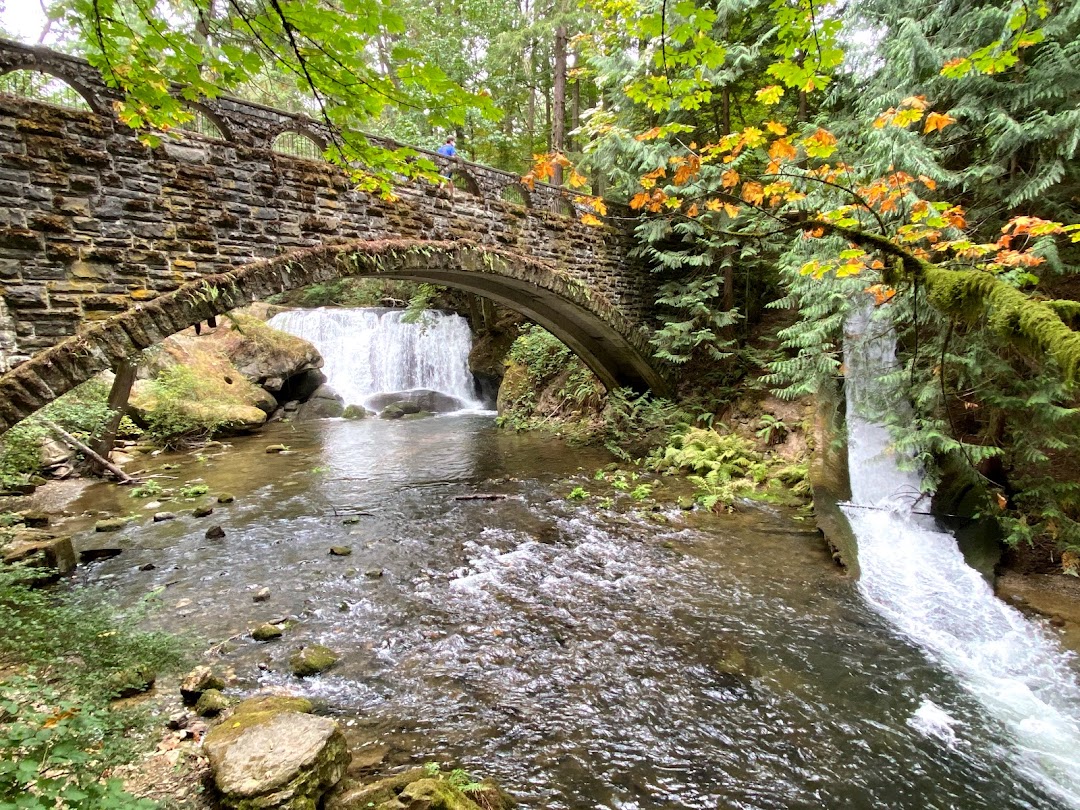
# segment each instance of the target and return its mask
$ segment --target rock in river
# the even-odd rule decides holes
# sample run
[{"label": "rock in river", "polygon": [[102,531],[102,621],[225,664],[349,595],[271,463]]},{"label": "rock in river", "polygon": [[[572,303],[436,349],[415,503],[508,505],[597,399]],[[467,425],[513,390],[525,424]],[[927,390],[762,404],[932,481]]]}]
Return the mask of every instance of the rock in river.
[{"label": "rock in river", "polygon": [[286,699],[271,700],[257,698],[241,703],[231,716],[210,730],[204,741],[204,748],[223,807],[235,810],[316,810],[325,793],[343,777],[350,759],[343,733],[333,720],[296,711]]},{"label": "rock in river", "polygon": [[290,667],[294,675],[298,677],[307,677],[321,673],[331,668],[340,656],[325,646],[315,644],[306,646],[292,655],[290,661]]}]

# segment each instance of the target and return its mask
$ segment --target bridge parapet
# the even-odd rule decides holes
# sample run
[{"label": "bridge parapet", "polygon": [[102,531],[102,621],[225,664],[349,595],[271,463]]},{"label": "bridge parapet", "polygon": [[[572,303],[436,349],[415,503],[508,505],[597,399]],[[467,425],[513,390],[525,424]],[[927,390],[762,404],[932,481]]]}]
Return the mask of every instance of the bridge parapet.
[{"label": "bridge parapet", "polygon": [[[478,196],[423,182],[401,184],[393,202],[354,189],[341,169],[325,161],[292,157],[273,151],[273,139],[287,130],[324,138],[325,130],[307,118],[232,99],[217,99],[199,105],[224,133],[223,139],[185,133],[151,149],[111,115],[112,93],[85,61],[0,40],[0,73],[18,69],[44,71],[66,81],[86,99],[92,111],[81,111],[0,93],[0,373],[89,327],[205,277],[229,274],[250,263],[346,242],[404,240],[475,245],[503,256],[503,263],[545,267],[545,277],[566,279],[550,288],[581,291],[563,301],[574,313],[547,300],[539,314],[547,328],[590,350],[595,370],[610,384],[655,385],[659,377],[650,373],[646,330],[655,297],[654,280],[629,259],[634,240],[629,220],[616,220],[595,228],[554,210],[563,192],[539,184],[528,207],[503,200],[500,192],[519,183],[517,175],[473,164],[462,164],[480,189]],[[473,284],[470,276],[443,270],[438,278],[528,311],[532,299],[518,278]],[[609,362],[599,345],[614,329],[631,349]],[[401,278],[426,279],[416,268]]]}]

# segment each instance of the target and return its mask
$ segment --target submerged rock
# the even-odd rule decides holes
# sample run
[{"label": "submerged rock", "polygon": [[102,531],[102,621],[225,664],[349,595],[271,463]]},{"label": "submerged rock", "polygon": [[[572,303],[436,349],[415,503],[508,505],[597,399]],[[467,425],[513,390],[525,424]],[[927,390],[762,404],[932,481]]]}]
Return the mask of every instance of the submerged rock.
[{"label": "submerged rock", "polygon": [[342,414],[343,417],[347,419],[359,419],[366,418],[367,414],[367,410],[361,406],[350,404],[345,409]]},{"label": "submerged rock", "polygon": [[339,658],[338,654],[324,646],[315,644],[306,646],[292,655],[290,661],[290,667],[294,675],[298,677],[307,677],[319,674],[331,668]]},{"label": "submerged rock", "polygon": [[457,398],[440,392],[427,389],[414,389],[404,391],[374,395],[366,400],[365,405],[374,410],[380,411],[390,406],[396,406],[402,409],[404,413],[416,413],[420,411],[425,411],[433,413],[442,413],[460,410],[466,405]]},{"label": "submerged rock", "polygon": [[268,587],[262,587],[253,597],[253,602],[264,602],[270,600],[271,592]]},{"label": "submerged rock", "polygon": [[214,526],[206,530],[205,535],[206,539],[223,539],[226,535],[226,534],[222,526]]},{"label": "submerged rock", "polygon": [[402,418],[405,414],[403,410],[395,404],[383,408],[379,415],[379,418],[391,420]]},{"label": "submerged rock", "polygon": [[332,556],[337,556],[342,557],[349,556],[353,553],[351,547],[341,546],[331,546],[328,553]]},{"label": "submerged rock", "polygon": [[478,782],[462,782],[460,770],[447,775],[430,766],[422,768],[415,768],[366,784],[348,780],[340,784],[326,799],[325,810],[366,810],[371,807],[380,810],[510,810],[516,806],[516,801],[489,779]]},{"label": "submerged rock", "polygon": [[264,642],[275,640],[282,637],[283,633],[282,629],[276,625],[268,623],[264,623],[253,630],[251,636],[255,641]]},{"label": "submerged rock", "polygon": [[343,733],[334,720],[309,714],[311,704],[304,700],[298,711],[296,698],[256,698],[239,704],[231,716],[210,730],[204,740],[204,747],[222,806],[231,810],[316,810],[325,793],[339,781],[345,773],[350,758]]},{"label": "submerged rock", "polygon": [[195,507],[192,512],[192,515],[197,518],[206,517],[210,515],[214,512],[214,508],[207,504],[206,504]]},{"label": "submerged rock", "polygon": [[235,497],[230,493],[223,493],[218,495],[217,500],[218,504],[227,504],[235,502]]}]

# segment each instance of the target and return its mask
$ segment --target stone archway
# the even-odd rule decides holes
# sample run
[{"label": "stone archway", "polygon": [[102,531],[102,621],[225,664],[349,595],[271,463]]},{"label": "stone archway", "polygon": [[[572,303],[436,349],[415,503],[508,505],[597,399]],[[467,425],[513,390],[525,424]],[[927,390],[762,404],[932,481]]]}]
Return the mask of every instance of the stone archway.
[{"label": "stone archway", "polygon": [[124,312],[83,327],[81,332],[36,355],[0,378],[0,433],[82,382],[191,325],[271,295],[342,277],[380,277],[421,281],[455,287],[493,299],[526,315],[565,342],[597,375],[607,387],[625,386],[667,394],[669,385],[650,357],[647,336],[608,301],[568,274],[551,265],[520,254],[501,251],[462,240],[453,242],[406,239],[353,241],[300,250],[277,258],[250,263],[233,272],[207,276]]}]

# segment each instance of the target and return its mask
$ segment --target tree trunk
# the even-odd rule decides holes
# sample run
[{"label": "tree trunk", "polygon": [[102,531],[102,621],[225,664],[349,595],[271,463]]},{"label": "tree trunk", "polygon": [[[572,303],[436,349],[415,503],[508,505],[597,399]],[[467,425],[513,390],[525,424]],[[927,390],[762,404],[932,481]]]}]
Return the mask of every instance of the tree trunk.
[{"label": "tree trunk", "polygon": [[[107,459],[113,448],[120,422],[126,411],[131,389],[135,380],[137,368],[135,363],[128,361],[122,361],[117,367],[113,383],[108,398],[108,406],[110,415],[101,435],[94,443],[94,450],[100,456]],[[99,474],[103,471],[100,465],[95,463],[96,470]]]},{"label": "tree trunk", "polygon": [[[567,57],[567,33],[565,25],[560,24],[555,30],[554,51],[554,68],[552,98],[552,115],[551,128],[552,152],[564,153],[566,148],[565,141]],[[556,185],[562,185],[563,179],[562,166],[556,164],[552,181]]]}]

